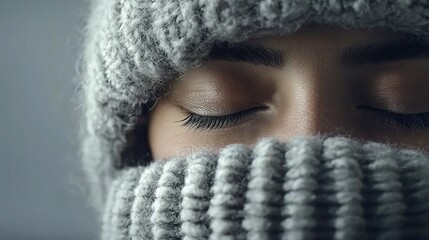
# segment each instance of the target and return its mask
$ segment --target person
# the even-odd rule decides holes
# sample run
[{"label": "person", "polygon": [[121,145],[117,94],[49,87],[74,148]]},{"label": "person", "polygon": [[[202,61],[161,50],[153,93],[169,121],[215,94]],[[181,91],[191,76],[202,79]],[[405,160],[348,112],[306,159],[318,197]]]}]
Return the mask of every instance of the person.
[{"label": "person", "polygon": [[113,1],[101,0],[94,3],[88,23],[86,43],[84,49],[82,92],[83,114],[81,131],[83,164],[90,186],[92,201],[101,216],[101,238],[109,239],[429,239],[429,79],[428,5],[422,1],[296,1],[292,0],[228,1]]}]

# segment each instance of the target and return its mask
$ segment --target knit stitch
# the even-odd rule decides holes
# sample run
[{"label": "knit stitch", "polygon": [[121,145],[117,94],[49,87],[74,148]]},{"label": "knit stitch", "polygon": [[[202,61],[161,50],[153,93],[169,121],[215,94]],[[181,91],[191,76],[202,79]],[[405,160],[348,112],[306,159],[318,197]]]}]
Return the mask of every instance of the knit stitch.
[{"label": "knit stitch", "polygon": [[263,139],[253,148],[237,145],[226,146],[219,154],[201,152],[182,158],[156,162],[145,168],[128,168],[112,184],[106,208],[103,229],[109,233],[104,235],[104,239],[265,239],[305,240],[318,239],[356,240],[375,239],[379,240],[406,239],[420,240],[429,239],[429,156],[416,150],[398,149],[388,145],[373,142],[361,143],[344,137],[323,138],[296,138],[286,143],[271,139]]}]

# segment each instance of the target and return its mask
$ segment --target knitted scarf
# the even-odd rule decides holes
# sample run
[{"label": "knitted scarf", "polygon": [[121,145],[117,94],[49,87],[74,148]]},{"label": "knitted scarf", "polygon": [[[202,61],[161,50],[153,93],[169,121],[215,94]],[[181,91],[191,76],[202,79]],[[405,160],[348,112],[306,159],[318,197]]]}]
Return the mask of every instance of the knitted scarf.
[{"label": "knitted scarf", "polygon": [[186,157],[157,161],[145,167],[135,167],[124,170],[111,186],[103,220],[103,239],[279,239],[302,240],[321,239],[356,240],[375,239],[380,240],[407,239],[420,240],[429,239],[429,156],[416,150],[394,148],[388,145],[372,142],[361,143],[347,138],[340,137],[324,138],[293,138],[287,142],[280,142],[273,139],[263,139],[252,148],[237,144],[227,146],[218,153],[199,152]]}]

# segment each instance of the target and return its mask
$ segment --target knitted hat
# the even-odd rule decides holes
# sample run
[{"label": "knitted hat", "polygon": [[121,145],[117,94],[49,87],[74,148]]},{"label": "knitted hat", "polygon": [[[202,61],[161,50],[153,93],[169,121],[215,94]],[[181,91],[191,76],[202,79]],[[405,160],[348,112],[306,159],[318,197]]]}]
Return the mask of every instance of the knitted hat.
[{"label": "knitted hat", "polygon": [[[354,28],[358,29],[382,28],[425,36],[429,34],[429,4],[423,0],[315,0],[308,1],[298,0],[173,0],[96,0],[93,4],[87,28],[87,39],[84,52],[84,73],[82,98],[84,113],[81,135],[83,139],[82,144],[83,166],[89,180],[94,204],[100,209],[104,209],[108,189],[119,176],[123,176],[123,166],[140,165],[149,151],[146,147],[146,109],[164,85],[187,70],[197,66],[206,58],[212,45],[222,41],[237,42],[258,37],[288,34],[296,31],[304,24],[312,22],[337,26],[348,29]],[[137,177],[138,173],[131,171],[128,176]]]}]

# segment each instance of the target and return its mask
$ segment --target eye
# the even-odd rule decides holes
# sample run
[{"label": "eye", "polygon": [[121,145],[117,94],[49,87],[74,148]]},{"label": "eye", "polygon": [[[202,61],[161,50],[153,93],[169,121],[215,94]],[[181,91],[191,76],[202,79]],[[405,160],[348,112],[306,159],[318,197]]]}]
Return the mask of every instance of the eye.
[{"label": "eye", "polygon": [[245,122],[255,116],[260,111],[266,109],[266,107],[257,107],[253,108],[227,115],[214,116],[198,115],[200,114],[191,113],[185,118],[178,122],[183,122],[182,126],[192,129],[199,130],[211,130],[231,127]]},{"label": "eye", "polygon": [[367,106],[358,106],[358,109],[363,110],[368,113],[369,117],[383,124],[387,124],[396,126],[401,128],[419,130],[425,129],[429,129],[429,112],[418,113],[410,114],[397,113],[383,109],[376,108]]}]

